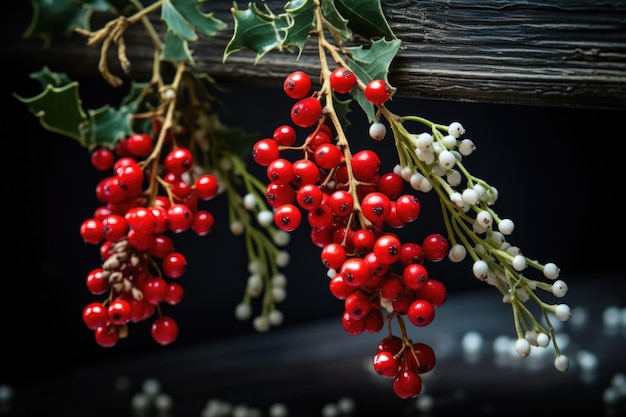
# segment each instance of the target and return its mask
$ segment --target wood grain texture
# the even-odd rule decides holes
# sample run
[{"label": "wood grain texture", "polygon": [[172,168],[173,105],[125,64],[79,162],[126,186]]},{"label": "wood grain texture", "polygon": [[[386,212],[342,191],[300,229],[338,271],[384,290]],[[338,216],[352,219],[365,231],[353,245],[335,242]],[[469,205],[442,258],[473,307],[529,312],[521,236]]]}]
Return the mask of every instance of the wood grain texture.
[{"label": "wood grain texture", "polygon": [[[626,1],[548,0],[544,1],[478,0],[384,0],[383,9],[393,31],[402,42],[402,47],[391,66],[389,78],[400,94],[417,98],[626,110]],[[255,65],[253,52],[246,50],[231,54],[224,63],[222,53],[232,34],[231,2],[214,2],[211,9],[216,17],[228,23],[228,29],[211,38],[202,38],[192,46],[198,69],[209,73],[218,80],[242,82],[258,85],[280,85],[285,75],[296,68],[314,72],[318,69],[317,51],[313,42],[309,42],[299,58],[289,53],[271,52]],[[96,75],[99,49],[86,47],[84,38],[74,34],[70,39],[56,42],[49,48],[43,48],[40,39],[20,39],[2,46],[18,65],[14,68],[38,69],[45,64],[55,70],[82,75]],[[148,39],[141,27],[132,27],[125,36],[134,79],[149,79],[153,57]],[[281,12],[285,2],[273,0],[264,2],[275,12]],[[112,70],[122,75],[112,50],[109,61]],[[100,28],[105,21],[100,16],[92,22],[92,29]],[[159,29],[163,27],[158,17],[152,20]]]}]

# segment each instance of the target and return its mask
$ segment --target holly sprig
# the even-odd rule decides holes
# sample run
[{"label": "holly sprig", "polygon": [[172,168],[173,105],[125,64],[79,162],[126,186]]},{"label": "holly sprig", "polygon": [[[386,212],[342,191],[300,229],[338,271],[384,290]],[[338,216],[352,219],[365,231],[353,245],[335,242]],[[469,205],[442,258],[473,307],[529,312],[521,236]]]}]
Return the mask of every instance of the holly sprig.
[{"label": "holly sprig", "polygon": [[[228,26],[205,10],[206,0],[158,0],[144,7],[139,1],[80,1],[76,2],[31,0],[35,14],[25,37],[42,37],[48,44],[58,38],[77,33],[87,38],[89,47],[100,47],[99,72],[112,87],[121,87],[123,80],[110,72],[108,62],[109,51],[116,45],[118,61],[127,75],[132,73],[132,65],[126,54],[125,31],[133,25],[141,24],[152,41],[155,57],[152,78],[146,82],[138,82],[132,78],[129,92],[117,107],[108,104],[97,109],[84,109],[80,94],[80,84],[64,73],[53,72],[46,67],[30,76],[42,86],[42,92],[32,97],[14,96],[38,118],[45,129],[73,139],[90,152],[100,147],[112,149],[131,134],[141,132],[158,136],[154,149],[141,164],[151,168],[151,183],[148,187],[149,200],[153,200],[159,187],[156,176],[165,144],[172,140],[192,150],[197,166],[191,172],[191,181],[205,173],[210,173],[220,180],[220,193],[226,194],[232,234],[243,236],[252,275],[258,282],[248,279],[240,305],[236,306],[234,315],[243,320],[252,316],[252,300],[263,294],[260,313],[254,318],[253,325],[260,332],[283,321],[277,304],[284,299],[285,278],[280,271],[289,261],[288,253],[283,249],[290,237],[267,221],[268,206],[264,198],[265,187],[247,170],[246,159],[256,135],[239,128],[231,128],[222,123],[221,118],[228,110],[214,93],[221,88],[210,76],[197,70],[190,44],[203,36],[213,36]],[[101,28],[93,31],[89,28],[89,18],[96,12],[112,13],[116,16]],[[148,17],[158,12],[166,25],[166,32],[159,35]],[[175,75],[168,81],[163,74],[165,64],[174,67]]]},{"label": "holly sprig", "polygon": [[[388,72],[401,43],[391,32],[380,7],[380,1],[372,0],[359,2],[359,16],[342,1],[316,0],[289,2],[283,12],[277,15],[268,10],[262,11],[252,2],[246,10],[232,8],[233,16],[239,26],[225,51],[224,60],[232,53],[245,47],[256,52],[256,62],[272,51],[292,51],[293,39],[298,39],[297,50],[301,50],[309,39],[316,39],[319,53],[321,87],[313,95],[326,98],[324,120],[331,120],[336,132],[336,142],[344,150],[345,164],[350,165],[349,141],[344,131],[349,124],[346,109],[352,101],[357,103],[368,118],[371,132],[376,130],[375,140],[382,140],[386,131],[385,121],[391,128],[399,160],[395,170],[416,190],[435,193],[440,204],[447,234],[452,246],[448,257],[453,262],[460,262],[469,257],[472,261],[472,275],[497,288],[503,296],[502,301],[511,305],[517,339],[515,349],[523,358],[530,354],[531,346],[542,347],[552,346],[556,355],[554,365],[560,372],[569,368],[569,359],[559,349],[552,320],[566,321],[572,316],[568,304],[545,302],[536,294],[536,290],[543,290],[558,298],[564,297],[569,287],[559,278],[560,269],[552,262],[542,263],[527,256],[507,240],[514,230],[514,221],[499,216],[493,207],[498,197],[498,190],[483,180],[472,175],[462,161],[475,150],[474,142],[463,137],[465,130],[461,123],[438,124],[418,116],[401,116],[392,112],[387,103],[373,105],[364,95],[367,84],[373,80],[381,80],[388,84]],[[337,66],[350,69],[357,77],[357,87],[350,90],[351,100],[339,100],[329,86],[330,73]],[[406,127],[413,122],[423,125],[422,130],[412,131]],[[530,299],[537,305],[538,313],[525,305]],[[540,280],[529,277],[532,270],[540,271]],[[257,36],[249,36],[251,27]],[[356,46],[346,45],[362,42]]]}]

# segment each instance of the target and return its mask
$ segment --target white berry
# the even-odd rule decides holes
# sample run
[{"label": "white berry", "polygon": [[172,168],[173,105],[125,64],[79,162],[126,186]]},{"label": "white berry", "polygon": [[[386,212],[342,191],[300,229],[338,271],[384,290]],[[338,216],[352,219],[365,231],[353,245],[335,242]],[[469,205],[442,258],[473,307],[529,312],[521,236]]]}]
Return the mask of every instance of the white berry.
[{"label": "white berry", "polygon": [[555,315],[558,320],[562,321],[566,321],[570,319],[572,314],[569,305],[565,304],[560,304],[556,306],[555,311]]},{"label": "white berry", "polygon": [[569,367],[569,359],[566,355],[560,354],[555,358],[554,365],[556,369],[562,372],[567,371]]},{"label": "white berry", "polygon": [[551,289],[554,296],[559,297],[559,298],[565,296],[568,290],[568,286],[567,285],[564,281],[560,280],[556,280],[553,284]]},{"label": "white berry", "polygon": [[544,266],[543,272],[545,277],[549,279],[554,279],[558,278],[560,270],[554,263],[546,263]]},{"label": "white berry", "polygon": [[453,122],[449,125],[448,129],[448,133],[456,138],[458,138],[464,134],[465,133],[465,129],[464,128],[460,122]]},{"label": "white berry", "polygon": [[386,129],[385,125],[379,122],[375,122],[370,125],[369,130],[369,134],[372,139],[379,141],[383,139],[385,139],[384,138],[386,134]]},{"label": "white berry", "polygon": [[516,340],[515,345],[515,349],[517,353],[523,357],[525,357],[529,356],[531,348],[529,341],[524,338],[520,338]]},{"label": "white berry", "polygon": [[480,280],[486,280],[489,269],[488,264],[483,260],[476,260],[472,266],[472,270],[475,277]]}]

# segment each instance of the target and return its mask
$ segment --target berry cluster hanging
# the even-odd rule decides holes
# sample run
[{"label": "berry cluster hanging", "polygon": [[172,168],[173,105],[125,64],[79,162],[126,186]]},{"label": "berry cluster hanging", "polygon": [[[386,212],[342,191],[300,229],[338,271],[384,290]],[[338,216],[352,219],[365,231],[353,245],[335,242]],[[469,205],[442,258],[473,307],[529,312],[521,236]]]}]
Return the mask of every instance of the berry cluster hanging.
[{"label": "berry cluster hanging", "polygon": [[[234,309],[239,320],[253,318],[253,298],[261,298],[261,312],[254,315],[253,326],[260,332],[281,324],[283,317],[277,305],[285,298],[286,277],[280,271],[288,262],[289,233],[308,223],[311,244],[320,250],[320,259],[328,274],[329,295],[345,302],[341,322],[348,335],[387,331],[373,351],[372,367],[380,376],[393,379],[393,391],[401,398],[415,398],[422,390],[421,375],[434,369],[435,353],[427,344],[410,339],[406,326],[424,327],[434,322],[436,310],[446,303],[446,283],[429,275],[428,262],[472,262],[468,274],[496,288],[512,309],[519,356],[529,356],[532,346],[554,348],[556,370],[565,371],[570,363],[557,344],[552,320],[568,321],[572,312],[567,304],[542,301],[537,292],[544,291],[556,298],[564,297],[568,289],[555,264],[533,261],[509,240],[515,223],[494,211],[499,190],[469,172],[463,161],[477,149],[461,123],[452,119],[440,125],[415,115],[399,115],[390,110],[396,90],[388,81],[388,71],[401,43],[391,31],[378,0],[363,0],[356,6],[340,0],[305,0],[287,3],[281,14],[249,4],[247,9],[231,8],[234,32],[223,54],[224,61],[244,48],[256,52],[255,65],[262,65],[263,57],[271,51],[300,53],[307,42],[317,42],[319,74],[296,70],[284,76],[283,93],[295,101],[288,114],[292,123],[279,125],[263,139],[223,125],[215,109],[214,79],[196,70],[189,45],[200,34],[210,36],[230,26],[201,10],[197,0],[158,0],[144,7],[132,1],[90,5],[76,4],[77,11],[114,11],[120,16],[96,32],[78,26],[72,29],[87,38],[89,46],[101,46],[101,75],[115,88],[123,83],[106,65],[111,46],[117,45],[121,68],[131,73],[123,35],[129,26],[142,22],[152,40],[156,57],[153,76],[148,83],[134,83],[122,106],[84,111],[78,98],[78,83],[45,68],[31,76],[40,82],[44,92],[32,98],[16,97],[40,117],[44,127],[72,138],[88,149],[94,168],[111,174],[95,187],[100,206],[81,225],[80,234],[86,243],[99,246],[103,263],[87,274],[87,290],[104,299],[88,304],[83,311],[83,320],[99,345],[111,348],[130,333],[130,323],[152,319],[152,337],[160,344],[171,344],[179,336],[176,321],[164,308],[181,303],[184,292],[180,282],[188,261],[175,247],[175,236],[189,231],[202,236],[210,234],[215,219],[210,206],[217,195],[226,192],[231,233],[244,236],[249,265],[242,301]],[[362,127],[373,141],[388,141],[398,155],[391,171],[383,171],[379,155],[369,148],[353,152],[346,130],[349,111],[357,107],[366,115],[367,125]],[[444,231],[407,240],[395,232],[420,219],[422,194],[435,194],[443,213]],[[147,17],[159,10],[168,30],[161,39]],[[34,0],[39,17],[59,15],[53,4]],[[266,170],[265,178],[257,178],[248,171],[248,158]],[[172,64],[176,73],[169,83],[164,78],[161,63]],[[35,19],[27,35],[49,36]],[[49,109],[62,104],[71,108],[61,116]],[[538,306],[538,315],[528,305],[529,300]]]}]

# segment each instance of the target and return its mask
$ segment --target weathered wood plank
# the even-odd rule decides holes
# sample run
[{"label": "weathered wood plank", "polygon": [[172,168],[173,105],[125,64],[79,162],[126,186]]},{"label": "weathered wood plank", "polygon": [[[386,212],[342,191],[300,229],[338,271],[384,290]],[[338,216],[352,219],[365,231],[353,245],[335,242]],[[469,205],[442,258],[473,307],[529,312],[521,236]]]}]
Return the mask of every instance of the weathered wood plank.
[{"label": "weathered wood plank", "polygon": [[[626,1],[542,0],[384,0],[383,9],[393,31],[402,41],[402,47],[391,68],[390,80],[402,95],[438,99],[591,108],[626,109]],[[252,51],[243,51],[233,54],[223,63],[223,51],[232,34],[231,2],[214,2],[211,9],[216,17],[229,23],[229,29],[214,37],[202,39],[193,45],[198,68],[209,73],[216,79],[266,85],[279,85],[286,74],[297,67],[310,72],[318,70],[317,53],[312,42],[307,46],[298,61],[293,54],[270,52],[255,66]],[[68,40],[54,43],[50,49],[44,50],[39,39],[23,39],[3,46],[22,68],[37,68],[45,64],[56,70],[82,75],[96,74],[99,49],[85,47],[85,39],[77,35]],[[138,26],[128,31],[125,37],[134,78],[149,79],[153,58],[148,39]],[[274,11],[280,12],[285,2],[278,0],[265,1]],[[119,71],[112,52],[110,62],[113,70]],[[98,29],[103,21],[92,23],[92,28]],[[154,23],[162,27],[158,17]]]}]

